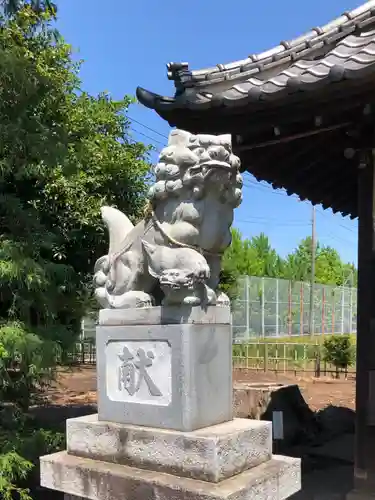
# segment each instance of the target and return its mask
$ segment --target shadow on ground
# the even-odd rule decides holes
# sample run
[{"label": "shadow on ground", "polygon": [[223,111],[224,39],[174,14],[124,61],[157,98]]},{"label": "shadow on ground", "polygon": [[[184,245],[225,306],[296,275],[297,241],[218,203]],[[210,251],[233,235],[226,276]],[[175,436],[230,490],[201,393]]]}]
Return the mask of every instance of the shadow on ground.
[{"label": "shadow on ground", "polygon": [[302,490],[290,498],[293,500],[345,500],[347,494],[352,490],[353,484],[353,466],[332,462],[323,464],[321,469],[312,470],[303,473],[302,480]]}]

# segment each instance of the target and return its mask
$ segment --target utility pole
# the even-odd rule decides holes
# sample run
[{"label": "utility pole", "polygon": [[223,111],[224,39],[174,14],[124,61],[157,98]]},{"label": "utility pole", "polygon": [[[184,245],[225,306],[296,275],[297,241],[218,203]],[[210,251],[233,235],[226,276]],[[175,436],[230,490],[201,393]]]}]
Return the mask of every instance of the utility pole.
[{"label": "utility pole", "polygon": [[311,250],[311,276],[310,287],[309,310],[309,335],[312,336],[314,332],[313,333],[314,325],[314,295],[315,273],[315,268],[316,246],[316,215],[315,206],[312,206],[312,214],[311,223],[312,227],[311,242],[312,247]]}]

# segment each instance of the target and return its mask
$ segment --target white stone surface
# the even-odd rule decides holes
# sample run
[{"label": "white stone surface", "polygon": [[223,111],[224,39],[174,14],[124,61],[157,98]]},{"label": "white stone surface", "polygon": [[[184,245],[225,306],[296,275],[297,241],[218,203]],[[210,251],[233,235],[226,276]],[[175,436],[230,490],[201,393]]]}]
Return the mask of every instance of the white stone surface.
[{"label": "white stone surface", "polygon": [[132,467],[72,456],[65,452],[61,452],[40,458],[41,486],[91,500],[147,500],[151,499],[166,500],[284,500],[301,489],[301,478],[300,459],[275,456],[270,460],[253,468],[218,483],[214,483],[176,476],[165,473],[139,469]]},{"label": "white stone surface", "polygon": [[149,201],[144,220],[134,227],[126,215],[111,207],[102,207],[102,217],[108,228],[110,241],[108,254],[100,258],[95,265],[94,276],[97,297],[102,307],[118,309],[159,305],[161,300],[163,304],[216,305],[228,305],[228,297],[221,293],[216,293],[219,281],[221,255],[230,244],[231,238],[230,228],[233,220],[233,211],[242,201],[242,178],[239,172],[240,159],[232,153],[230,136],[195,135],[179,130],[174,130],[170,133],[168,146],[162,150],[158,163],[155,168],[155,182],[149,190]]},{"label": "white stone surface", "polygon": [[122,309],[102,309],[99,313],[99,325],[104,326],[144,325],[167,324],[220,324],[231,325],[231,312],[229,307],[223,307],[209,306],[205,308],[197,307],[192,307],[185,305],[177,306],[163,306]]},{"label": "white stone surface", "polygon": [[183,432],[99,421],[97,414],[67,420],[67,449],[68,453],[78,456],[173,474],[213,482],[218,482],[271,459],[272,451],[272,426],[270,422],[245,419],[239,419],[191,432]]},{"label": "white stone surface", "polygon": [[[125,341],[112,340],[108,342],[105,348],[106,380],[106,390],[108,398],[115,402],[127,402],[166,406],[171,403],[172,393],[172,370],[171,347],[167,341],[143,341],[139,340]],[[143,366],[142,360],[143,356],[150,366]],[[139,365],[138,369],[135,364]]]},{"label": "white stone surface", "polygon": [[[137,326],[97,326],[96,341],[98,389],[97,393],[99,419],[114,422],[186,431],[191,431],[232,420],[233,414],[232,385],[232,341],[230,325],[198,324],[187,324]],[[129,348],[129,353],[135,357],[125,364],[123,374],[126,384],[119,389],[119,368],[121,364],[118,355],[124,346]],[[149,349],[154,352],[154,359],[149,360],[149,367],[141,363],[136,364],[139,360],[135,353],[140,347],[146,356]],[[146,383],[147,378],[154,383],[153,391]]]}]

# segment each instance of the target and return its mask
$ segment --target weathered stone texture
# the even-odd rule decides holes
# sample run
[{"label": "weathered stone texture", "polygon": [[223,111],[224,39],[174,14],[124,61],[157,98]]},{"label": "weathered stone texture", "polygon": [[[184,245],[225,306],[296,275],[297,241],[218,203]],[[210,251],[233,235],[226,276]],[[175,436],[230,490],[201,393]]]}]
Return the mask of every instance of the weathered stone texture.
[{"label": "weathered stone texture", "polygon": [[229,479],[224,480],[219,483],[213,483],[175,476],[165,473],[139,469],[122,465],[108,463],[69,455],[65,452],[61,452],[41,458],[41,484],[45,487],[93,500],[225,500],[284,500],[299,490],[301,484],[299,459],[275,456],[269,461]]},{"label": "weathered stone texture", "polygon": [[240,419],[188,433],[99,421],[96,415],[67,420],[67,453],[82,457],[157,471],[213,482],[218,482],[271,459],[272,449],[272,427],[270,422]]},{"label": "weathered stone texture", "polygon": [[[191,431],[231,420],[233,415],[232,386],[232,356],[231,329],[229,324],[180,324],[158,325],[101,326],[97,328],[97,340],[98,412],[100,420],[184,431]],[[138,356],[139,349],[152,358],[145,370],[157,389],[148,387],[145,378],[141,381],[140,387],[119,387],[120,370],[125,368],[123,349],[135,357],[127,363],[128,377],[131,369],[135,372],[136,382],[140,380],[141,370],[134,365],[139,361]]]}]

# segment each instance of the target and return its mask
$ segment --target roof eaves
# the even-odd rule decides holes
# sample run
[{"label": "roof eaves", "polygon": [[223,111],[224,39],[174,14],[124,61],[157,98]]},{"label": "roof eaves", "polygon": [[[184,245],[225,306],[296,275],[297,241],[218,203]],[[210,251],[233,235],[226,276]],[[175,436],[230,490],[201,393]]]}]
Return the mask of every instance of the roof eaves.
[{"label": "roof eaves", "polygon": [[188,87],[202,86],[224,80],[236,78],[237,75],[243,78],[247,72],[252,70],[261,71],[266,70],[270,66],[281,65],[288,61],[295,61],[301,56],[306,57],[325,45],[329,45],[338,41],[362,26],[375,22],[375,0],[370,0],[357,8],[344,13],[339,17],[322,27],[317,27],[302,35],[289,41],[283,41],[276,47],[258,54],[253,54],[244,59],[227,64],[219,64],[213,67],[198,70],[190,71],[187,63],[178,64],[172,63],[168,65],[168,78],[175,81],[176,88],[181,90]]}]

